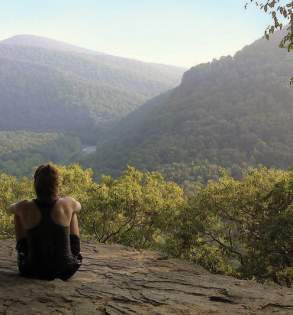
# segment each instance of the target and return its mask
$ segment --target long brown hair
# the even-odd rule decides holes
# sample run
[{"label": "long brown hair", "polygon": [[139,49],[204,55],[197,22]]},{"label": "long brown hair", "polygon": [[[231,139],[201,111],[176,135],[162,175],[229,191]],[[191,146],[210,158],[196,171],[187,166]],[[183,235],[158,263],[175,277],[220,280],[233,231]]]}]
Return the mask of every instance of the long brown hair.
[{"label": "long brown hair", "polygon": [[48,201],[56,199],[58,195],[59,177],[58,171],[56,167],[49,163],[49,164],[40,165],[36,170],[34,176],[34,186],[36,194],[38,199],[43,200],[48,200]]}]

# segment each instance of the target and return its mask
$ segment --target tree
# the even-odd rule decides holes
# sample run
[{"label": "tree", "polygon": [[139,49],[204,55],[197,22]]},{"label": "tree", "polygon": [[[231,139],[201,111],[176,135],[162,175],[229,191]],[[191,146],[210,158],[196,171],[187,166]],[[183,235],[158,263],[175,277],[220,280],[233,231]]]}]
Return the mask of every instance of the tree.
[{"label": "tree", "polygon": [[280,170],[262,168],[262,169],[250,169],[241,181],[236,180],[226,174],[218,180],[209,182],[207,186],[199,190],[193,197],[189,198],[189,204],[184,215],[181,216],[181,222],[175,236],[177,244],[177,255],[190,259],[214,272],[226,273],[243,278],[272,279],[278,283],[290,285],[293,279],[292,274],[293,241],[292,237],[293,225],[292,215],[293,207],[293,175],[292,171],[285,172]]},{"label": "tree", "polygon": [[180,211],[184,204],[183,190],[173,182],[166,182],[160,174],[155,172],[141,172],[132,167],[128,167],[119,178],[114,179],[109,176],[103,176],[92,196],[93,211],[88,211],[88,217],[92,225],[95,238],[101,242],[114,242],[132,246],[139,248],[160,248],[173,237],[173,233],[174,229],[177,224]]},{"label": "tree", "polygon": [[[267,27],[265,31],[265,36],[267,39],[278,30],[283,30],[285,24],[287,24],[287,31],[282,39],[280,43],[280,48],[286,48],[290,51],[293,50],[293,1],[270,0],[262,1],[254,0],[250,0],[250,3],[254,3],[258,8],[268,14],[272,16],[272,24]],[[293,76],[290,80],[290,85],[293,85]],[[249,2],[247,2],[245,6],[247,8]]]},{"label": "tree", "polygon": [[[289,51],[293,49],[293,1],[270,0],[262,1],[254,0],[250,0],[250,3],[254,3],[258,8],[268,14],[272,16],[272,24],[268,26],[265,31],[265,35],[267,39],[276,31],[284,29],[284,24],[288,24],[287,28],[287,32],[283,38],[280,44],[282,48],[286,47]],[[245,7],[247,7],[249,3],[248,1]]]}]

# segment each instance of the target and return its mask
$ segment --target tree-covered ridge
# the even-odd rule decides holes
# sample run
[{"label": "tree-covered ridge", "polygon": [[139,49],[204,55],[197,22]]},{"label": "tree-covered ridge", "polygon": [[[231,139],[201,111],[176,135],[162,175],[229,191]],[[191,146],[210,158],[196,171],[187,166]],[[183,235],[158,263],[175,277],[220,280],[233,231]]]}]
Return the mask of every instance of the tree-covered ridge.
[{"label": "tree-covered ridge", "polygon": [[12,132],[4,131],[0,131],[0,156],[11,153],[16,152],[21,152],[24,150],[30,149],[36,146],[41,145],[47,144],[54,141],[58,138],[58,134],[54,133],[36,133],[25,131],[18,131]]},{"label": "tree-covered ridge", "polygon": [[[159,250],[174,256],[187,258],[203,266],[213,272],[233,275],[242,278],[265,280],[270,279],[287,286],[293,283],[293,241],[292,237],[293,225],[293,172],[266,168],[248,169],[240,180],[236,180],[223,171],[218,180],[213,180],[204,185],[194,183],[196,188],[192,194],[185,195],[181,187],[173,182],[168,182],[157,172],[142,172],[130,167],[118,178],[114,179],[109,176],[103,176],[99,182],[93,182],[91,170],[84,170],[75,164],[67,167],[58,167],[61,175],[60,195],[70,195],[78,199],[83,206],[79,217],[83,236],[91,237],[103,243],[115,242],[140,248],[147,248]],[[8,205],[18,200],[34,197],[31,179],[25,178],[20,179],[0,173],[0,237],[8,237],[13,235],[12,217],[6,212]]]},{"label": "tree-covered ridge", "polygon": [[55,133],[36,133],[24,131],[18,131],[12,132],[4,131],[0,131],[0,170],[12,175],[19,176],[30,175],[33,169],[40,164],[50,161],[63,164],[70,163],[79,156],[81,149],[81,144],[78,138]]},{"label": "tree-covered ridge", "polygon": [[39,38],[34,39],[34,43],[30,45],[30,37],[26,36],[0,42],[0,59],[1,63],[0,76],[0,108],[1,112],[0,123],[1,130],[23,130],[49,132],[64,132],[81,136],[87,140],[93,141],[93,131],[104,124],[115,120],[125,115],[148,99],[178,84],[184,70],[176,67],[152,64],[86,51],[63,44],[62,49],[56,42]]},{"label": "tree-covered ridge", "polygon": [[191,69],[184,74],[181,85],[171,91],[153,99],[121,121],[119,125],[115,128],[98,143],[97,157],[92,158],[91,165],[106,171],[118,172],[128,163],[140,168],[153,169],[174,163],[191,163],[198,160],[206,160],[210,163],[227,167],[238,166],[243,164],[254,165],[260,164],[285,168],[292,166],[293,160],[293,107],[292,103],[293,91],[289,85],[288,79],[292,72],[293,55],[284,50],[278,48],[278,43],[282,35],[278,33],[269,41],[262,39],[245,48],[233,57],[224,57],[207,64],[202,64]]}]

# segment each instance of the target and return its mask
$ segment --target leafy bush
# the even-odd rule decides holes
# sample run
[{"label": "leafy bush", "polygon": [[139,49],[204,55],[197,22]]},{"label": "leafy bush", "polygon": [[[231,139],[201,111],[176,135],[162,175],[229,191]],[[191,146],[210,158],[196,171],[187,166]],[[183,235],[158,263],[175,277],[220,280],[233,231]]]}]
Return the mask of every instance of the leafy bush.
[{"label": "leafy bush", "polygon": [[181,256],[191,259],[213,271],[227,273],[246,278],[271,279],[279,282],[280,276],[287,276],[287,282],[293,281],[289,277],[293,262],[293,172],[263,169],[250,169],[244,178],[239,182],[226,174],[217,181],[210,181],[206,186],[199,189],[195,195],[189,199],[185,214],[181,216],[181,224],[176,236],[180,242],[176,245],[180,248],[178,252]]}]

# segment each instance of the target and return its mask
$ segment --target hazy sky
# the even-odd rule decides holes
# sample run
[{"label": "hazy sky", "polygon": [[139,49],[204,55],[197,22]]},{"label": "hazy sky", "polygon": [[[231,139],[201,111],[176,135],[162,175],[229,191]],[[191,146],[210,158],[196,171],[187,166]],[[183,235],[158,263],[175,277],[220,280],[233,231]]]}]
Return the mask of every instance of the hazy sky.
[{"label": "hazy sky", "polygon": [[106,53],[134,58],[146,61],[186,66],[190,66],[229,54],[233,54],[238,50],[262,36],[269,19],[262,13],[252,7],[248,10],[244,10],[245,0],[118,0],[0,0],[0,40],[18,34],[31,34],[49,37]]}]

